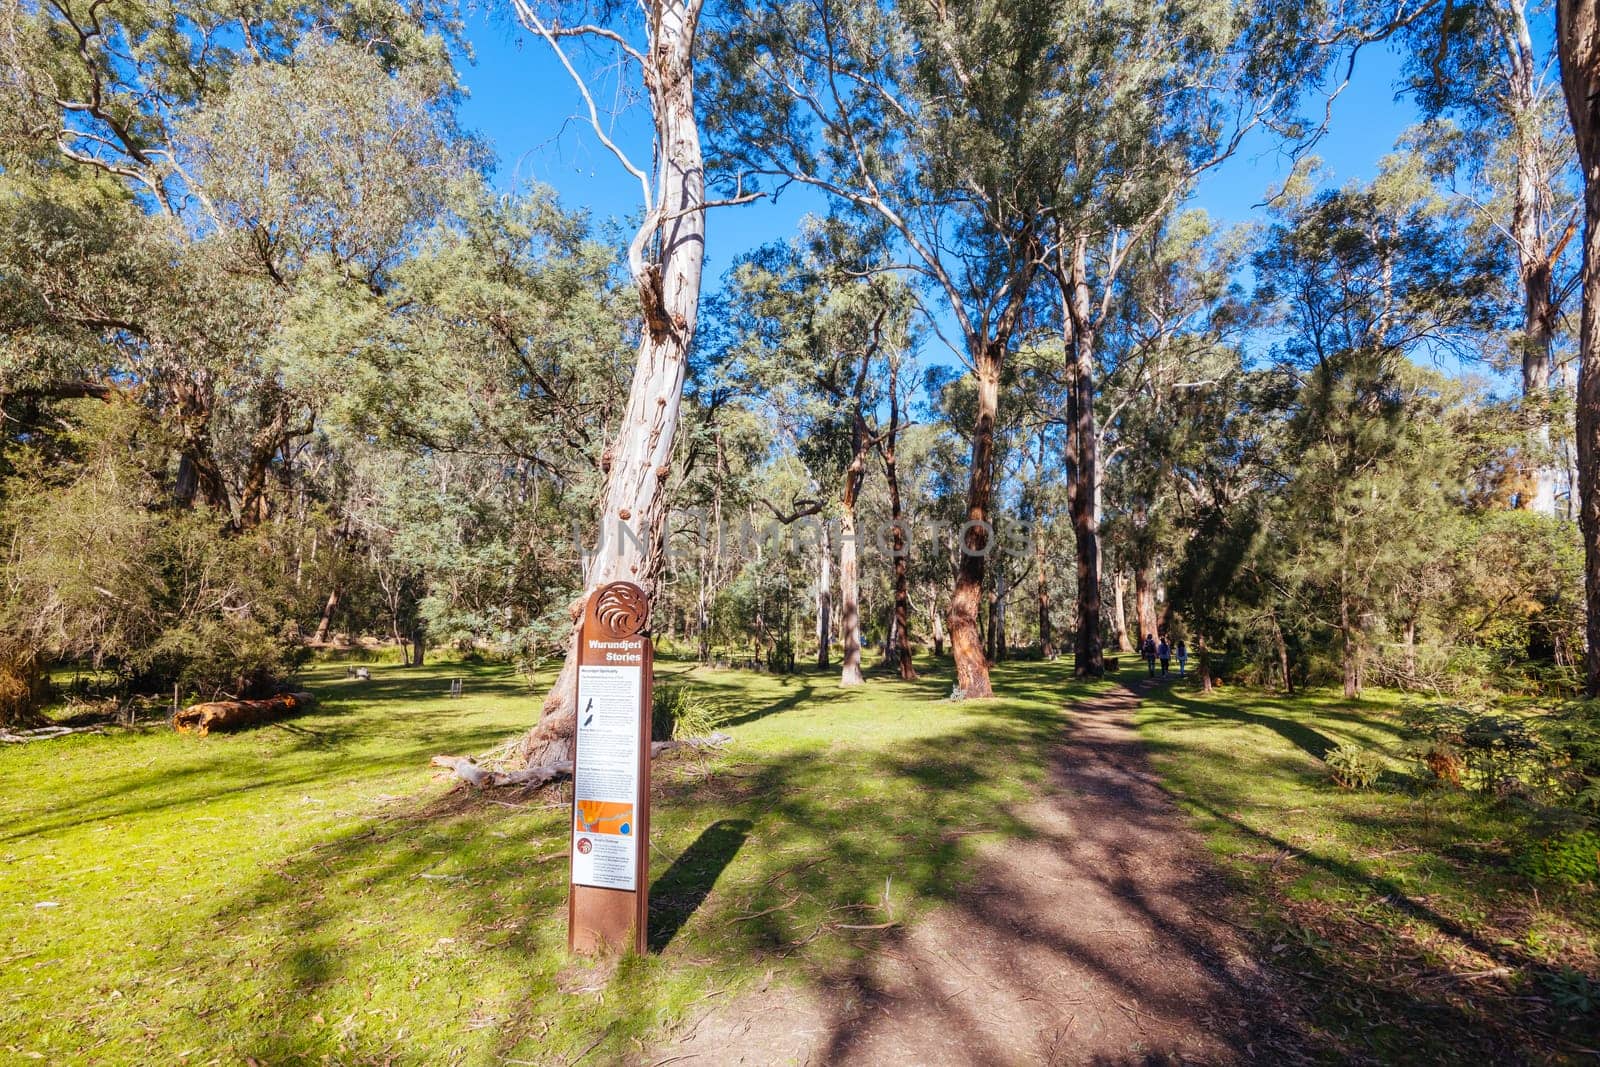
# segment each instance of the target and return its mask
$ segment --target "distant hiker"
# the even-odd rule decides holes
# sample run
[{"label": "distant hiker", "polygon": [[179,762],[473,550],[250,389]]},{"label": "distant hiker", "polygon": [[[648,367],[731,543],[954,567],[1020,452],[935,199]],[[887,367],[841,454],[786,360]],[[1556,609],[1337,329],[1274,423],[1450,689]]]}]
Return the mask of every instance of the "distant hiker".
[{"label": "distant hiker", "polygon": [[1171,650],[1167,641],[1164,637],[1160,642],[1157,653],[1161,666],[1161,675],[1165,678],[1168,674]]},{"label": "distant hiker", "polygon": [[1176,655],[1180,668],[1180,677],[1186,676],[1186,663],[1188,656],[1188,650],[1184,641],[1181,639],[1176,642]]},{"label": "distant hiker", "polygon": [[1148,675],[1153,677],[1155,672],[1155,666],[1157,655],[1157,645],[1153,635],[1147,634],[1144,639],[1141,649],[1143,657],[1147,663]]}]

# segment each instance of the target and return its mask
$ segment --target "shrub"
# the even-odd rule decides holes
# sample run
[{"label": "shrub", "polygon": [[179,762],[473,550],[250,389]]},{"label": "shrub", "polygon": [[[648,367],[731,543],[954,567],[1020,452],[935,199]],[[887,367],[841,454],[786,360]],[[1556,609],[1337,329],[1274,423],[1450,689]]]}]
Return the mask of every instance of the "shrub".
[{"label": "shrub", "polygon": [[652,741],[662,741],[710,736],[727,717],[691,687],[684,685],[657,686],[653,695],[652,718]]},{"label": "shrub", "polygon": [[1529,720],[1520,716],[1495,714],[1464,705],[1427,705],[1406,710],[1402,718],[1414,742],[1412,746],[1435,779],[1459,785],[1468,776],[1481,792],[1509,795],[1522,793],[1537,780],[1547,776],[1551,751]]},{"label": "shrub", "polygon": [[1595,881],[1600,871],[1600,834],[1590,830],[1575,830],[1532,839],[1525,844],[1512,861],[1511,868],[1533,881],[1557,885],[1578,885]]},{"label": "shrub", "polygon": [[1335,783],[1345,789],[1368,789],[1376,784],[1384,769],[1384,762],[1381,756],[1375,752],[1347,741],[1326,754],[1324,760]]},{"label": "shrub", "polygon": [[1575,807],[1591,812],[1600,811],[1600,701],[1581,701],[1570,704],[1542,724],[1545,739],[1555,753],[1553,777],[1560,794]]}]

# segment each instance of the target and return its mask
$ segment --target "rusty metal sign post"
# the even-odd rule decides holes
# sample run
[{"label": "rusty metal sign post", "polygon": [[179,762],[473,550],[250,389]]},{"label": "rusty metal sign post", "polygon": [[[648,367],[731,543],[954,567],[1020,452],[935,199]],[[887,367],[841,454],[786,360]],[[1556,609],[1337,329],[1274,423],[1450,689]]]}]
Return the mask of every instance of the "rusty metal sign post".
[{"label": "rusty metal sign post", "polygon": [[577,724],[574,753],[571,865],[569,892],[569,950],[588,955],[632,947],[641,954],[647,950],[650,771],[653,648],[647,631],[648,599],[640,586],[618,581],[597,589],[586,603],[580,632],[576,690]]}]

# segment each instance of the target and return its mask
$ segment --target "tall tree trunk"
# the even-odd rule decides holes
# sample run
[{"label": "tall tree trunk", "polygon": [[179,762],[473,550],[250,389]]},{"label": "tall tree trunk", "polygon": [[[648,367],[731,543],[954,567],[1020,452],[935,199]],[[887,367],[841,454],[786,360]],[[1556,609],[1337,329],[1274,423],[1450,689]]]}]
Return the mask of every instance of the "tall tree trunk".
[{"label": "tall tree trunk", "polygon": [[1118,652],[1127,653],[1132,651],[1125,607],[1125,597],[1126,575],[1120,567],[1112,570],[1113,598],[1112,624]]},{"label": "tall tree trunk", "polygon": [[563,667],[544,704],[539,724],[522,739],[517,754],[530,765],[570,760],[576,723],[574,705],[579,626],[586,597],[604,584],[625,580],[639,584],[653,605],[658,592],[659,543],[666,510],[663,490],[670,470],[688,351],[696,326],[705,243],[705,198],[702,153],[695,112],[692,51],[700,8],[699,0],[651,0],[647,4],[649,35],[645,84],[649,96],[656,140],[654,184],[660,200],[651,206],[629,249],[630,270],[639,295],[643,323],[624,421],[602,460],[605,480],[599,517],[600,537],[585,574],[583,596],[571,605],[572,631]]},{"label": "tall tree trunk", "polygon": [[892,654],[900,677],[908,681],[916,678],[909,633],[909,620],[911,616],[909,592],[909,544],[904,525],[903,507],[898,479],[897,456],[897,443],[900,426],[899,377],[899,353],[892,352],[889,359],[890,420],[880,449],[884,462],[890,509],[894,605]]},{"label": "tall tree trunk", "polygon": [[1269,616],[1272,627],[1280,673],[1282,678],[1285,692],[1291,696],[1294,692],[1294,686],[1292,678],[1290,660],[1286,643],[1278,616],[1275,611]]},{"label": "tall tree trunk", "polygon": [[1348,599],[1341,594],[1339,609],[1339,631],[1341,642],[1341,661],[1343,685],[1343,694],[1346,699],[1354,699],[1360,696],[1361,684],[1359,665],[1360,650],[1358,637],[1351,617]]},{"label": "tall tree trunk", "polygon": [[956,675],[956,687],[967,698],[993,697],[987,662],[978,626],[978,616],[984,583],[986,555],[993,547],[989,526],[993,460],[993,442],[1003,350],[1001,343],[990,342],[975,359],[977,386],[977,411],[973,434],[966,520],[949,612],[949,628]]},{"label": "tall tree trunk", "polygon": [[934,655],[941,658],[944,653],[945,634],[943,626],[943,617],[937,607],[937,596],[931,593],[929,599],[931,619],[930,625],[932,637]]},{"label": "tall tree trunk", "polygon": [[1600,698],[1600,13],[1594,0],[1557,0],[1557,40],[1561,74],[1583,176],[1585,216],[1583,239],[1582,294],[1576,414],[1580,504],[1579,517],[1585,552],[1586,622],[1586,695]]},{"label": "tall tree trunk", "polygon": [[1076,239],[1063,293],[1065,320],[1068,325],[1067,351],[1070,440],[1076,452],[1071,465],[1076,488],[1070,500],[1077,555],[1078,622],[1073,670],[1078,677],[1103,675],[1104,667],[1101,640],[1100,552],[1096,503],[1098,495],[1098,437],[1094,412],[1094,329],[1090,306],[1086,260],[1087,238],[1081,235]]},{"label": "tall tree trunk", "polygon": [[826,669],[830,664],[830,649],[832,637],[832,559],[831,524],[825,518],[821,525],[819,540],[819,570],[816,605],[816,630],[817,650],[816,663],[819,668]]},{"label": "tall tree trunk", "polygon": [[841,610],[841,631],[843,643],[841,686],[849,687],[864,684],[861,669],[861,631],[859,615],[858,550],[855,508],[855,501],[852,494],[841,509],[841,526],[839,575]]},{"label": "tall tree trunk", "polygon": [[[985,598],[985,620],[983,629],[986,658],[991,666],[996,662],[996,630],[995,593],[992,587],[988,591]],[[991,574],[990,580],[992,585],[994,578]]]},{"label": "tall tree trunk", "polygon": [[1054,658],[1056,652],[1052,632],[1051,605],[1047,569],[1047,557],[1042,532],[1036,528],[1034,542],[1036,555],[1038,624],[1042,657],[1048,660]]},{"label": "tall tree trunk", "polygon": [[873,328],[873,339],[863,351],[852,395],[851,459],[845,471],[841,503],[840,578],[841,617],[844,646],[840,686],[851,687],[863,684],[861,665],[861,636],[859,594],[859,548],[856,508],[866,469],[866,457],[870,442],[863,406],[867,377],[877,346],[884,313],[880,314]]},{"label": "tall tree trunk", "polygon": [[1154,563],[1148,560],[1143,560],[1134,569],[1135,599],[1135,608],[1141,640],[1143,635],[1157,633],[1160,628],[1154,593]]},{"label": "tall tree trunk", "polygon": [[1538,72],[1523,0],[1507,0],[1504,27],[1506,68],[1504,72],[1514,170],[1510,227],[1523,294],[1524,314],[1521,350],[1523,400],[1536,412],[1535,446],[1540,454],[1525,462],[1517,506],[1553,516],[1556,510],[1556,473],[1550,453],[1550,387],[1556,314],[1552,296],[1552,266],[1566,240],[1551,255],[1541,205],[1549,185],[1539,144],[1542,120]]},{"label": "tall tree trunk", "polygon": [[330,592],[321,614],[318,625],[313,636],[313,643],[323,643],[327,640],[331,627],[333,617],[339,602],[339,589],[336,584]]}]

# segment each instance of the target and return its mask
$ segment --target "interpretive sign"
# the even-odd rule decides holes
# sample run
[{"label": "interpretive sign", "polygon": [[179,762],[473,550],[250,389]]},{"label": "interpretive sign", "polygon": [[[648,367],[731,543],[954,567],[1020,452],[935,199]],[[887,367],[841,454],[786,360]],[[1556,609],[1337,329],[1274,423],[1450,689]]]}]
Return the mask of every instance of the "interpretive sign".
[{"label": "interpretive sign", "polygon": [[647,947],[648,852],[652,647],[647,631],[648,601],[641,587],[620,581],[596,589],[586,604],[579,637],[569,913],[569,948],[588,955],[607,947],[620,950],[630,944],[642,953]]}]

